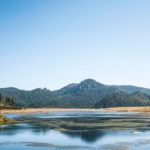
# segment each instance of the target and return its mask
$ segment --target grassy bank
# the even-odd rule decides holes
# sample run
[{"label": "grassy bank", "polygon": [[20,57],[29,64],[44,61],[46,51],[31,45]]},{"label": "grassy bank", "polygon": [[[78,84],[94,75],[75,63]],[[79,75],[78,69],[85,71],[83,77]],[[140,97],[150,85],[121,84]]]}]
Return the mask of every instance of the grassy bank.
[{"label": "grassy bank", "polygon": [[0,114],[0,125],[5,124],[11,124],[16,123],[14,120],[6,118],[6,117]]}]

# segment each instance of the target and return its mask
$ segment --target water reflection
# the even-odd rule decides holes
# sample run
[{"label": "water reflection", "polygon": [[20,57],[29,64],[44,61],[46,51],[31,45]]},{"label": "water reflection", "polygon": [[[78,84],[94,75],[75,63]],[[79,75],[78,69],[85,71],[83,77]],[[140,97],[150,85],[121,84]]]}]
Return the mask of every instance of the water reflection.
[{"label": "water reflection", "polygon": [[[13,136],[25,131],[29,131],[33,134],[37,135],[44,134],[42,135],[46,134],[52,130],[54,129],[49,129],[51,128],[44,126],[46,127],[34,125],[23,124],[20,124],[16,125],[11,125],[3,127],[2,126],[0,131],[1,133],[1,137],[2,135]],[[74,130],[72,131],[68,130],[70,131],[65,130],[67,131],[59,131],[60,133],[65,135],[71,138],[79,138],[84,141],[88,143],[96,142],[99,138],[99,141],[101,137],[104,136],[104,131],[102,131],[91,129],[93,130],[84,130],[74,131]]]},{"label": "water reflection", "polygon": [[88,143],[93,143],[97,141],[99,138],[99,140],[104,136],[105,132],[103,131],[95,130],[92,130],[88,131],[84,131],[70,132],[61,132],[64,134],[72,138],[77,137]]},{"label": "water reflection", "polygon": [[[131,113],[132,114],[124,113],[116,113],[112,114],[108,113],[104,114],[105,113],[74,113],[76,114],[70,113],[66,113],[47,113],[23,115],[13,115],[12,117],[16,119],[19,123],[15,125],[9,125],[1,126],[0,131],[0,141],[4,142],[13,141],[11,142],[31,143],[48,143],[47,146],[52,146],[52,144],[56,145],[60,145],[67,146],[65,145],[87,146],[91,146],[95,148],[95,146],[99,147],[104,144],[114,143],[119,142],[137,140],[140,138],[144,138],[148,139],[150,138],[150,134],[149,130],[150,122],[149,116],[141,114]],[[36,146],[40,144],[35,144]],[[6,150],[5,148],[2,150]],[[35,145],[31,144],[29,145]]]}]

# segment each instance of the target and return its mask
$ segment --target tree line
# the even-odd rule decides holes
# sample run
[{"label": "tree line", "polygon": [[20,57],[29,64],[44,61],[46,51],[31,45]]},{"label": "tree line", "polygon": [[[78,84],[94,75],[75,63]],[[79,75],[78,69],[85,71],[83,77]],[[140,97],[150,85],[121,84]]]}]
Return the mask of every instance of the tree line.
[{"label": "tree line", "polygon": [[5,107],[13,107],[15,105],[15,101],[14,98],[6,96],[5,99],[0,93],[0,106]]}]

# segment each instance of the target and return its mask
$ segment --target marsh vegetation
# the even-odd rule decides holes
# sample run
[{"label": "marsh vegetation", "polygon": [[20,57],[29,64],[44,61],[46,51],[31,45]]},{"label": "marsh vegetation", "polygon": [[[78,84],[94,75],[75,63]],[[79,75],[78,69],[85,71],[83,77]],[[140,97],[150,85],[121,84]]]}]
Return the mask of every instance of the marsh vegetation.
[{"label": "marsh vegetation", "polygon": [[17,122],[13,120],[5,117],[5,116],[0,114],[0,125],[7,124],[13,124]]}]

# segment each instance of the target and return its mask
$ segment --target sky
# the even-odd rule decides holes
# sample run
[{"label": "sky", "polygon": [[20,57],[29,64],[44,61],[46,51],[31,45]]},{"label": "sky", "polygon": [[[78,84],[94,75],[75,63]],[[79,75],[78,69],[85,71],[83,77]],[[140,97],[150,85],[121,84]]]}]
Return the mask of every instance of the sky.
[{"label": "sky", "polygon": [[70,83],[77,83],[87,78],[91,78],[105,84],[111,84],[120,85],[124,84],[129,85],[135,85],[150,88],[150,0],[0,0],[0,87],[16,87],[22,89],[47,88],[53,90],[58,89]]}]

